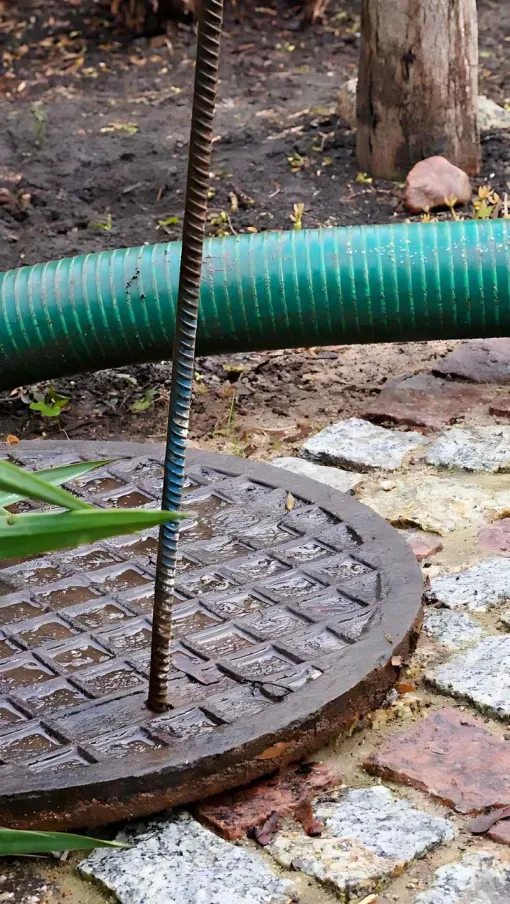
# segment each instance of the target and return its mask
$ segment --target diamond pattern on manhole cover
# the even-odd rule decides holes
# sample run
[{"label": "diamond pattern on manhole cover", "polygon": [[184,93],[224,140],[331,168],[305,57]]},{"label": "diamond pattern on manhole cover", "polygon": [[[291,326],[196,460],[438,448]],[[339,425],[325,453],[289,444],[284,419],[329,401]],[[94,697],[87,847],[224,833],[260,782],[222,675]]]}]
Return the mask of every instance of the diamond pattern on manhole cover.
[{"label": "diamond pattern on manhole cover", "polygon": [[[407,650],[420,609],[421,579],[408,545],[378,517],[351,498],[285,471],[228,457],[196,452],[189,454],[184,507],[194,514],[181,528],[169,694],[171,710],[159,716],[146,707],[150,652],[152,603],[158,532],[151,531],[27,561],[0,563],[0,813],[3,824],[77,826],[146,813],[203,796],[253,778],[313,748],[382,700],[396,676],[390,662],[393,649]],[[70,490],[98,506],[158,506],[162,482],[162,448],[127,444],[70,444],[65,447],[65,461],[108,455],[117,461],[70,484]],[[61,463],[56,444],[21,444],[13,449],[11,457],[31,468]],[[289,511],[288,491],[295,501]]]}]

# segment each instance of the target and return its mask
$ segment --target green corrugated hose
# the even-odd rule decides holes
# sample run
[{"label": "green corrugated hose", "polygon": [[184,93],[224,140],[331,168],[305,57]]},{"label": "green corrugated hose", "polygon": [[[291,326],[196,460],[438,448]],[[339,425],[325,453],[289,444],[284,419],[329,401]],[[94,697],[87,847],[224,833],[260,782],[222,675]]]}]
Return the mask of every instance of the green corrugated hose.
[{"label": "green corrugated hose", "polygon": [[[197,352],[207,354],[334,344],[503,336],[510,333],[510,221],[501,219],[487,222],[466,221],[345,228],[246,235],[210,240],[205,247]],[[171,243],[92,254],[24,268],[0,274],[0,387],[6,388],[90,370],[168,359],[172,350],[181,243]]]}]

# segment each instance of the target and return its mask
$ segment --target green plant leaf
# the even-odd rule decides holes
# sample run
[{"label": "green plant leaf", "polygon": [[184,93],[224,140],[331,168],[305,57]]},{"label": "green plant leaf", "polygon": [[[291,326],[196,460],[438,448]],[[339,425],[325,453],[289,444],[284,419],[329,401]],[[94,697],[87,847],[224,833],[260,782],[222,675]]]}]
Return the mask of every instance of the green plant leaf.
[{"label": "green plant leaf", "polygon": [[8,514],[4,516],[0,511],[0,559],[29,556],[64,548],[87,545],[106,538],[131,533],[190,516],[174,512],[143,509],[97,509],[89,506],[86,510],[69,512]]},{"label": "green plant leaf", "polygon": [[0,461],[0,490],[13,493],[24,498],[45,502],[71,510],[94,509],[90,505],[68,492],[42,479],[33,472],[29,472],[7,461]]},{"label": "green plant leaf", "polygon": [[5,828],[0,828],[0,856],[13,856],[71,850],[91,850],[97,847],[125,848],[130,846],[118,842],[106,841],[78,835],[56,832],[41,832],[25,830],[17,830]]},{"label": "green plant leaf", "polygon": [[179,224],[180,220],[178,216],[170,216],[166,218],[157,220],[158,226],[163,227],[167,227],[177,225]]},{"label": "green plant leaf", "polygon": [[69,399],[57,401],[53,400],[49,402],[43,401],[34,401],[30,403],[29,408],[34,411],[40,412],[45,417],[58,417],[61,413],[64,407],[69,403]]},{"label": "green plant leaf", "polygon": [[[54,486],[59,486],[72,480],[75,480],[89,471],[110,464],[112,460],[101,460],[90,462],[79,462],[68,465],[55,467],[34,472],[39,478]],[[26,498],[18,493],[0,493],[0,507],[6,507]]]},{"label": "green plant leaf", "polygon": [[152,409],[154,406],[154,399],[156,392],[154,389],[146,391],[145,395],[141,398],[137,399],[130,407],[130,411],[135,413],[139,412],[143,412]]}]

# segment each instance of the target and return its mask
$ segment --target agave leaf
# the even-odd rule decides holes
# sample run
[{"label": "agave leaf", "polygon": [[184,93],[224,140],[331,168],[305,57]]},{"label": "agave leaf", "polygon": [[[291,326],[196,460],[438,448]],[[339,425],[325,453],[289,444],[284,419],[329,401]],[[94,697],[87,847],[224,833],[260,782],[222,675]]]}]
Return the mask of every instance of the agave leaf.
[{"label": "agave leaf", "polygon": [[[68,465],[39,470],[34,474],[39,478],[44,480],[54,486],[59,486],[69,481],[74,480],[93,469],[105,466],[110,463],[113,459],[88,462],[78,462]],[[24,496],[14,493],[0,493],[0,508],[4,508],[26,498]]]},{"label": "agave leaf", "polygon": [[129,846],[116,842],[96,839],[79,835],[56,832],[41,832],[25,830],[16,830],[5,828],[0,828],[0,856],[14,856],[71,850],[91,850],[97,847],[103,847],[124,848]]},{"label": "agave leaf", "polygon": [[0,490],[20,495],[24,498],[45,502],[71,510],[89,510],[93,507],[64,490],[47,482],[32,472],[27,471],[7,461],[0,461]]},{"label": "agave leaf", "polygon": [[91,507],[78,512],[30,513],[0,515],[0,559],[29,556],[64,548],[86,545],[109,537],[124,535],[172,521],[179,520],[187,516],[177,512],[141,509],[98,509]]}]

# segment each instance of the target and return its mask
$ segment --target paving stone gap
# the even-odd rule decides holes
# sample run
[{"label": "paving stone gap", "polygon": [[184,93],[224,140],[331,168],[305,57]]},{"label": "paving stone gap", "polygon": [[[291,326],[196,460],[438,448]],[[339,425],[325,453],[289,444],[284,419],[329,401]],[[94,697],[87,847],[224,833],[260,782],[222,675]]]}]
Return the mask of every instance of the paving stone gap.
[{"label": "paving stone gap", "polygon": [[377,469],[392,471],[402,467],[407,456],[427,445],[428,440],[417,432],[399,432],[376,426],[365,420],[358,418],[350,418],[326,428],[306,441],[299,454],[306,459],[328,465],[363,471],[369,471]]},{"label": "paving stone gap", "polygon": [[459,654],[447,662],[426,673],[426,679],[434,687],[446,694],[461,699],[468,700],[483,712],[506,721],[510,721],[510,635],[501,635],[484,638],[471,649]]},{"label": "paving stone gap", "polygon": [[97,880],[106,890],[115,894],[120,904],[225,904],[289,904],[297,899],[297,891],[293,881],[277,875],[256,852],[229,843],[202,826],[187,813],[180,812],[145,823],[131,824],[116,839],[132,845],[128,850],[97,849],[79,865],[80,875]]},{"label": "paving stone gap", "polygon": [[475,814],[510,805],[510,743],[490,730],[481,718],[450,707],[432,713],[407,730],[394,732],[381,748],[376,750],[365,762],[365,768],[371,774],[425,791],[441,803],[465,814]]},{"label": "paving stone gap", "polygon": [[356,900],[381,888],[395,875],[399,873],[414,859],[454,839],[456,834],[455,827],[449,820],[431,815],[414,807],[410,801],[398,798],[384,786],[345,791],[325,797],[314,803],[314,817],[325,825],[320,837],[308,837],[293,823],[289,823],[274,838],[267,849],[281,866],[300,871],[316,879],[328,888],[333,888],[342,901]]}]

